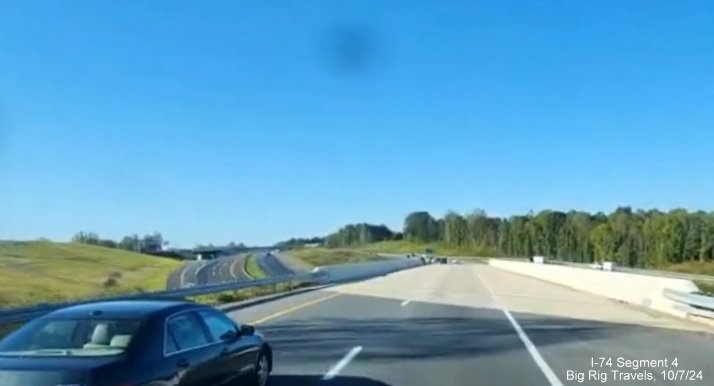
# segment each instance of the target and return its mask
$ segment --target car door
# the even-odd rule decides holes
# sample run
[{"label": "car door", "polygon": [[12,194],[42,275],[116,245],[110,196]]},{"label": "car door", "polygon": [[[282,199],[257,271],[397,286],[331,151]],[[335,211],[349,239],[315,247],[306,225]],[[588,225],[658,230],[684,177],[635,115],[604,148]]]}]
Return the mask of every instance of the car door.
[{"label": "car door", "polygon": [[[224,376],[228,379],[249,374],[254,367],[257,361],[259,350],[255,336],[242,336],[238,327],[235,322],[219,311],[211,309],[206,309],[197,312],[206,325],[213,339],[217,341],[224,341],[221,345],[223,358],[221,362],[226,372]],[[228,340],[222,339],[228,334],[234,334],[238,338]]]},{"label": "car door", "polygon": [[199,316],[194,312],[183,312],[167,318],[165,337],[165,358],[171,365],[175,366],[177,377],[177,386],[212,386],[222,384],[226,379],[222,372],[220,364],[220,346],[214,342]]}]

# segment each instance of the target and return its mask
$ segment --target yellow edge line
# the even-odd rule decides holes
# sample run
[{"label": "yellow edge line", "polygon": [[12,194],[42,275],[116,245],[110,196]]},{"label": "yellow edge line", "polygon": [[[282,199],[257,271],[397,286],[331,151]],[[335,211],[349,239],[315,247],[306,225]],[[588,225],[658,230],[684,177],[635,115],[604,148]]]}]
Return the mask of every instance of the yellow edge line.
[{"label": "yellow edge line", "polygon": [[299,304],[293,307],[279,311],[257,320],[247,324],[256,325],[299,310],[308,307],[325,301],[336,297],[342,295],[341,293],[336,293],[331,295],[330,295],[301,304]]}]

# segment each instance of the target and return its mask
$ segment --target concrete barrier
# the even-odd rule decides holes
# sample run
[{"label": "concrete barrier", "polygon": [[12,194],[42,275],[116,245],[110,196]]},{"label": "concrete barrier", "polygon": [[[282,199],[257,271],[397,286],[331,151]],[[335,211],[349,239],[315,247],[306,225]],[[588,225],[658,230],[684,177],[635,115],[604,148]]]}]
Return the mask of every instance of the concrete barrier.
[{"label": "concrete barrier", "polygon": [[563,285],[571,288],[631,304],[648,308],[657,311],[679,317],[687,318],[687,310],[681,304],[664,297],[665,288],[689,293],[698,291],[697,287],[691,280],[641,275],[619,272],[613,272],[585,269],[559,265],[537,264],[522,262],[494,259],[490,259],[488,264],[494,267],[523,275]]},{"label": "concrete barrier", "polygon": [[332,282],[338,282],[352,280],[356,280],[368,277],[387,274],[401,270],[416,267],[422,265],[420,260],[415,258],[409,259],[404,258],[392,260],[345,264],[330,266],[319,267],[318,270],[324,272],[328,275],[328,280]]}]

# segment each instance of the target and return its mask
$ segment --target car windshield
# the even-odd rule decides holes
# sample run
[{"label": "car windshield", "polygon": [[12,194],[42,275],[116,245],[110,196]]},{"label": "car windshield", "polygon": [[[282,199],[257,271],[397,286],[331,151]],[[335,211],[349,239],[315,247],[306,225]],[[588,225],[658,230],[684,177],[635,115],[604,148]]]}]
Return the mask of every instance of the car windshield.
[{"label": "car windshield", "polygon": [[138,320],[116,319],[78,319],[40,319],[27,324],[4,339],[0,343],[0,356],[65,356],[78,357],[119,355],[125,351],[129,343],[142,323]]}]

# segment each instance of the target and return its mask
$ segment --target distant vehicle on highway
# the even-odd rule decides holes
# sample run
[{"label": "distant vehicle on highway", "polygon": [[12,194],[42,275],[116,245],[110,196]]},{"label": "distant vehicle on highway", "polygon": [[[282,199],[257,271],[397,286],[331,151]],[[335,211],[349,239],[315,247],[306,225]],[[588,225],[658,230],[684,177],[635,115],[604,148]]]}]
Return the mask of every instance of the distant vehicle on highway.
[{"label": "distant vehicle on highway", "polygon": [[426,248],[424,253],[423,256],[424,257],[428,259],[432,258],[434,253],[434,252],[432,248]]},{"label": "distant vehicle on highway", "polygon": [[3,386],[47,386],[70,385],[105,386],[159,384],[186,385],[211,385],[236,384],[255,386],[266,386],[272,369],[272,350],[261,334],[249,325],[238,325],[221,312],[209,306],[183,301],[159,300],[124,300],[92,303],[70,307],[56,311],[28,323],[0,341],[0,378]]},{"label": "distant vehicle on highway", "polygon": [[330,277],[329,272],[325,270],[324,271],[321,267],[317,267],[312,270],[312,273],[318,280],[323,281],[329,281]]}]

